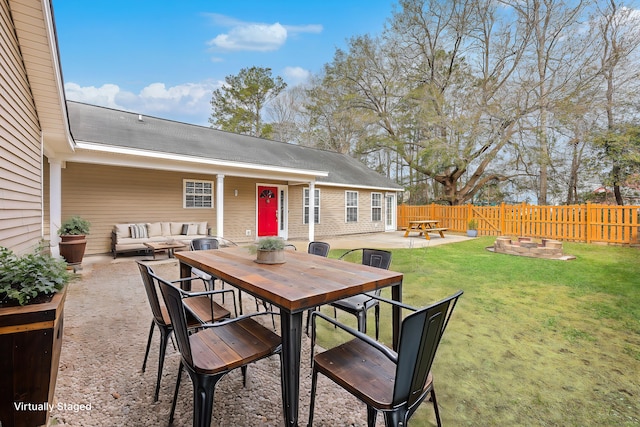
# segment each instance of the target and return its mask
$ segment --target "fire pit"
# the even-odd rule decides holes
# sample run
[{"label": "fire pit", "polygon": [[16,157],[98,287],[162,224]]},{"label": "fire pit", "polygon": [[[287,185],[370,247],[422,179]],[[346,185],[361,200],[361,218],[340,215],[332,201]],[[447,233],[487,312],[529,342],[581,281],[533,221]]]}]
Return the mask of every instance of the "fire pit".
[{"label": "fire pit", "polygon": [[539,243],[528,237],[521,237],[514,241],[508,237],[498,237],[493,246],[486,249],[493,252],[522,256],[540,258],[564,260],[570,260],[575,259],[575,256],[563,254],[563,246],[561,241],[550,239],[543,239]]}]

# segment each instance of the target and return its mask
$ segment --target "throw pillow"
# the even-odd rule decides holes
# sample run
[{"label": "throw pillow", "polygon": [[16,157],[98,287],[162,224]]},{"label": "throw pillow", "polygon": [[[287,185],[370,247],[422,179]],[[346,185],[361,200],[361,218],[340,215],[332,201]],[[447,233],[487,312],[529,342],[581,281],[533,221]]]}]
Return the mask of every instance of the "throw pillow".
[{"label": "throw pillow", "polygon": [[183,224],[182,226],[181,235],[186,235],[188,234],[189,224]]},{"label": "throw pillow", "polygon": [[147,228],[146,224],[134,224],[130,226],[130,231],[132,239],[133,238],[147,238],[148,236]]}]

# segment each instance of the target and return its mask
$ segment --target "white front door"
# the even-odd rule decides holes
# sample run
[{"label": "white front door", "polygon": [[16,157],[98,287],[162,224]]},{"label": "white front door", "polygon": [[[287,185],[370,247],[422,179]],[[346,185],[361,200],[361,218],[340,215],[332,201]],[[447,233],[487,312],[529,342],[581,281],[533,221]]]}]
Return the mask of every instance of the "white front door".
[{"label": "white front door", "polygon": [[385,194],[385,231],[396,231],[397,228],[396,223],[396,212],[397,208],[396,203],[396,194]]}]

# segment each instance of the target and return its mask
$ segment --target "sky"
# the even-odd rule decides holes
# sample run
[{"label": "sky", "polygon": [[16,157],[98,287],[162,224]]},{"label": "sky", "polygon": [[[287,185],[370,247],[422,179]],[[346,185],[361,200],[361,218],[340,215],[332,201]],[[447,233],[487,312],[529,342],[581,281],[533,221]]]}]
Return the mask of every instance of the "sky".
[{"label": "sky", "polygon": [[211,113],[210,101],[213,90],[220,87],[226,76],[238,74],[241,69],[253,66],[271,68],[273,77],[281,76],[290,87],[304,83],[310,75],[320,73],[324,65],[332,61],[336,48],[345,48],[348,38],[366,34],[379,35],[392,12],[396,0],[239,0],[231,1],[209,0],[178,1],[158,0],[52,0],[65,89],[67,99],[209,127],[208,119]]}]

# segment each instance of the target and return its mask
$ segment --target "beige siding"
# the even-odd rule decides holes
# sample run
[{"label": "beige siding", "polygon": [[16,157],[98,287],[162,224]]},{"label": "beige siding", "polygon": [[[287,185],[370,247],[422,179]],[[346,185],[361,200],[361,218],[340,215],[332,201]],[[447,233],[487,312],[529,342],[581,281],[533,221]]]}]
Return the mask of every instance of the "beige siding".
[{"label": "beige siding", "polygon": [[[371,222],[371,193],[376,191],[348,188],[324,187],[316,184],[316,189],[320,190],[321,201],[320,206],[320,223],[314,226],[316,238],[332,236],[384,231],[384,208],[382,212],[382,221]],[[289,191],[289,239],[306,239],[308,235],[308,225],[303,224],[303,189],[309,187],[299,186],[290,186]],[[358,191],[358,222],[346,223],[345,200],[345,191]]]},{"label": "beige siding", "polygon": [[32,96],[27,79],[13,25],[10,18],[9,7],[6,0],[0,0],[0,49],[3,53],[0,57],[0,235],[0,245],[8,247],[19,253],[27,252],[36,247],[42,237],[41,166],[41,148],[39,124]]}]

